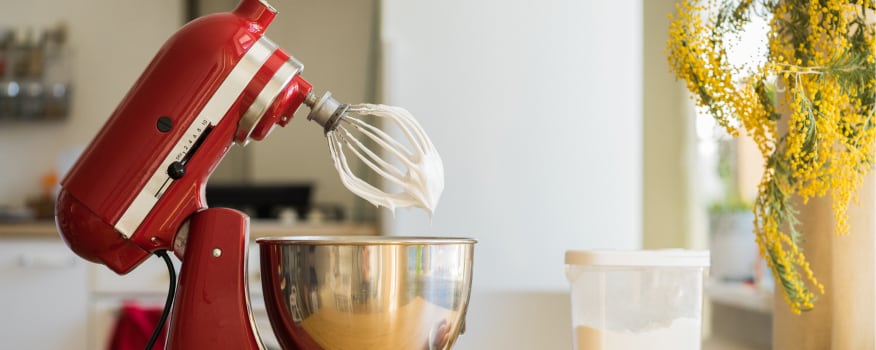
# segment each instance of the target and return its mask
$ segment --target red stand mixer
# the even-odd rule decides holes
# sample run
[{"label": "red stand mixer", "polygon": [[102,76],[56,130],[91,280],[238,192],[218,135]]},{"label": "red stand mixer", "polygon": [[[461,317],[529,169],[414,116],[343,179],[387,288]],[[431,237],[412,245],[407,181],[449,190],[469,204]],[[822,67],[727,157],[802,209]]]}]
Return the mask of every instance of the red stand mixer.
[{"label": "red stand mixer", "polygon": [[192,214],[207,208],[204,191],[206,181],[233,143],[243,143],[264,138],[276,124],[284,125],[312,90],[312,86],[298,75],[303,66],[262,35],[276,13],[266,4],[256,0],[246,0],[231,13],[216,14],[197,19],[182,28],[168,40],[64,179],[57,206],[57,223],[62,235],[73,251],[85,259],[105,265],[121,275],[128,272],[157,250],[172,250],[177,231]]},{"label": "red stand mixer", "polygon": [[[285,126],[302,103],[312,109],[309,118],[328,128],[336,124],[349,106],[336,102],[329,92],[317,99],[310,84],[299,75],[303,65],[262,35],[277,13],[265,0],[242,0],[234,11],[197,18],[179,30],[163,46],[62,182],[62,189],[56,203],[56,223],[61,236],[75,253],[90,261],[105,265],[120,275],[128,273],[154,253],[171,250],[183,263],[168,330],[167,349],[263,349],[250,312],[246,278],[246,257],[249,238],[249,218],[232,209],[207,207],[204,188],[210,175],[233,144],[242,145],[265,138],[276,125]],[[277,335],[284,348],[321,349],[325,347],[301,337],[292,341],[296,328],[288,328]],[[465,292],[461,310],[467,305],[469,284],[460,286]],[[427,349],[449,348],[453,340],[434,346],[428,344]],[[470,263],[461,277],[470,281]],[[458,332],[459,324],[449,323]]]}]

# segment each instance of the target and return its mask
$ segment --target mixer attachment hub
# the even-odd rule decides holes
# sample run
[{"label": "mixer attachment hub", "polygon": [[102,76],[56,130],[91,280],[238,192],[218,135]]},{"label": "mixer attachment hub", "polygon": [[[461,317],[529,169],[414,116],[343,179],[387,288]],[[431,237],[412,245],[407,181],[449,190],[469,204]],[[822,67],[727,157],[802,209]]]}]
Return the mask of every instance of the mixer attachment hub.
[{"label": "mixer attachment hub", "polygon": [[326,134],[338,127],[339,122],[350,106],[349,104],[342,104],[332,97],[332,93],[327,91],[317,100],[312,93],[308,95],[304,102],[311,110],[307,118],[315,122],[324,127]]}]

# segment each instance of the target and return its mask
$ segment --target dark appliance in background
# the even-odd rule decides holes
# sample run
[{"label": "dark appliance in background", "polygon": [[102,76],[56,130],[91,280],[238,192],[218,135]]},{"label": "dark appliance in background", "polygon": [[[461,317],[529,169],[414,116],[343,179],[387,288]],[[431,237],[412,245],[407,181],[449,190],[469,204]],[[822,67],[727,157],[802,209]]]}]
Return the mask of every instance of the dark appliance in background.
[{"label": "dark appliance in background", "polygon": [[210,207],[225,207],[240,210],[254,219],[262,220],[269,219],[277,219],[281,212],[287,209],[295,210],[299,218],[306,218],[311,209],[312,184],[211,184],[206,187],[206,199]]}]

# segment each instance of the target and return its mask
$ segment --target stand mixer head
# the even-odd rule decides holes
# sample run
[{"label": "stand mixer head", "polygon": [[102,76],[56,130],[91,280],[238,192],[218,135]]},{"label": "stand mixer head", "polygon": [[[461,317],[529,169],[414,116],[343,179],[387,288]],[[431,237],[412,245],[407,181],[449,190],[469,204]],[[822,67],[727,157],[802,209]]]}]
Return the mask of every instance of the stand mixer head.
[{"label": "stand mixer head", "polygon": [[[105,265],[120,275],[128,273],[155,252],[171,250],[183,261],[168,340],[168,348],[261,349],[250,313],[245,265],[249,237],[248,218],[240,212],[222,208],[208,208],[205,196],[206,181],[230,147],[264,139],[277,125],[285,126],[302,103],[312,109],[309,118],[324,126],[333,160],[345,186],[372,203],[393,209],[399,206],[418,206],[432,212],[443,189],[443,167],[434,147],[411,115],[398,107],[340,104],[328,92],[318,99],[311,84],[300,76],[303,65],[262,35],[277,13],[265,0],[242,0],[234,11],[201,17],[180,29],[164,45],[63,180],[56,206],[56,222],[61,237],[79,257]],[[468,302],[471,273],[471,252],[461,257],[447,257],[460,264],[463,283],[455,285],[459,294],[453,321],[454,339]],[[401,187],[399,192],[389,194],[356,175],[348,160],[356,158],[382,178]],[[389,121],[401,131],[401,140],[359,119],[366,114]],[[281,264],[263,265],[262,275],[275,275],[285,268]],[[343,349],[313,344],[305,349]],[[386,282],[382,288],[397,290],[399,286]],[[426,249],[429,244],[418,244],[407,244],[417,249]],[[427,348],[449,348],[451,341]],[[429,264],[442,264],[441,258],[430,258]],[[401,282],[390,275],[388,281]],[[286,333],[289,328],[274,328]]]},{"label": "stand mixer head", "polygon": [[207,208],[205,185],[210,175],[233,144],[244,144],[264,138],[276,124],[284,126],[312,89],[311,84],[299,76],[304,66],[263,35],[277,11],[260,0],[243,0],[233,12],[209,15],[190,22],[169,38],[65,177],[56,205],[56,220],[61,236],[73,251],[87,260],[105,265],[121,275],[129,272],[156,251],[173,249],[176,236],[191,215]]}]

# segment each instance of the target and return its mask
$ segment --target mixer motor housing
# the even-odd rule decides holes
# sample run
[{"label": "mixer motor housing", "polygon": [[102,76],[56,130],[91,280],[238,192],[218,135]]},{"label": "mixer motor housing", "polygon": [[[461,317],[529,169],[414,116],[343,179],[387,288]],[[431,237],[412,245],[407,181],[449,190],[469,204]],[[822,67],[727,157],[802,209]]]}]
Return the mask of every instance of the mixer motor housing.
[{"label": "mixer motor housing", "polygon": [[56,221],[60,234],[69,247],[80,256],[90,261],[103,264],[121,275],[129,272],[157,250],[172,250],[177,233],[191,215],[207,207],[204,195],[206,181],[232,145],[263,139],[275,125],[285,126],[313,88],[300,74],[303,65],[262,35],[277,11],[261,0],[243,0],[234,11],[206,16],[190,22],[173,35],[163,46],[64,179],[56,206]]}]

